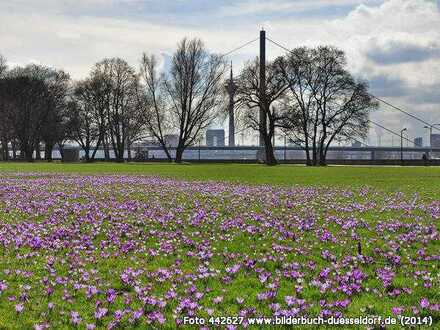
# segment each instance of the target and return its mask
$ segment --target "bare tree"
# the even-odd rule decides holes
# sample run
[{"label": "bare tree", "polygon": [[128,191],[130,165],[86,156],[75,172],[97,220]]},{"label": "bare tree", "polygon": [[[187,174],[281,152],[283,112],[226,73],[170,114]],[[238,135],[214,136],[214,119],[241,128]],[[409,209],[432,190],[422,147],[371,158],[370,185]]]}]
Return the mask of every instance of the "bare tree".
[{"label": "bare tree", "polygon": [[[253,129],[258,131],[263,139],[265,151],[265,162],[269,165],[276,165],[277,161],[275,157],[272,141],[274,136],[276,127],[279,127],[284,117],[283,105],[277,103],[283,96],[287,88],[287,84],[283,78],[279,73],[274,63],[269,63],[266,67],[266,91],[265,95],[261,95],[260,91],[259,62],[258,58],[251,62],[247,63],[237,83],[238,87],[237,92],[237,103],[242,106],[245,112],[245,120],[248,126]],[[259,112],[260,108],[264,116],[260,119]]]},{"label": "bare tree", "polygon": [[145,136],[145,118],[143,115],[143,107],[144,105],[137,96],[141,93],[141,88],[139,82],[136,85],[136,96],[131,114],[127,117],[127,157],[128,161],[132,161],[132,145],[136,142],[142,140]]},{"label": "bare tree", "polygon": [[[75,85],[71,100],[68,105],[69,111],[69,123],[72,139],[78,143],[85,153],[85,160],[88,161],[94,160],[97,151],[101,142],[100,138],[102,135],[100,121],[99,110],[100,108],[98,103],[97,105],[95,96],[97,91],[91,79],[85,79],[87,80],[77,82]],[[95,147],[92,152],[93,144]]]},{"label": "bare tree", "polygon": [[172,162],[172,157],[166,142],[165,135],[171,133],[173,126],[172,127],[171,113],[166,102],[166,91],[164,87],[164,76],[158,73],[157,60],[154,55],[149,56],[144,53],[142,57],[140,70],[144,91],[143,93],[139,93],[139,97],[144,109],[144,121],[148,132],[156,139],[163,149],[169,161]]},{"label": "bare tree", "polygon": [[69,137],[69,126],[67,125],[67,98],[70,92],[70,79],[69,75],[62,71],[54,70],[48,70],[44,80],[48,90],[48,98],[46,104],[46,114],[41,127],[41,139],[45,145],[45,160],[52,161],[52,153],[54,145],[57,144],[61,149]]},{"label": "bare tree", "polygon": [[368,85],[364,82],[355,80],[346,69],[346,60],[344,52],[332,47],[322,46],[314,49],[304,47],[295,49],[285,57],[278,58],[276,62],[278,69],[289,87],[288,95],[290,107],[283,125],[285,132],[290,135],[304,147],[308,165],[325,165],[328,148],[332,142],[345,140],[349,137],[364,138],[368,132],[368,114],[378,106],[368,92]]},{"label": "bare tree", "polygon": [[89,104],[89,110],[93,112],[93,120],[98,127],[99,135],[94,149],[91,156],[92,161],[95,157],[98,149],[102,145],[104,149],[104,156],[106,161],[110,161],[108,124],[107,117],[107,110],[110,103],[111,91],[111,85],[105,75],[98,70],[93,70],[85,87],[87,88],[89,95],[89,100],[92,104]]},{"label": "bare tree", "polygon": [[40,136],[40,129],[44,120],[42,115],[45,111],[44,102],[47,95],[47,90],[43,81],[27,76],[11,76],[3,80],[2,89],[3,94],[2,97],[5,101],[6,105],[6,112],[8,117],[8,121],[11,126],[13,133],[19,141],[20,153],[21,157],[29,161],[32,161],[36,144]]},{"label": "bare tree", "polygon": [[105,108],[107,124],[107,130],[115,156],[117,161],[124,161],[124,151],[128,144],[135,141],[130,141],[130,132],[132,123],[138,121],[142,121],[141,110],[138,100],[139,81],[134,69],[129,66],[127,62],[119,58],[113,58],[111,59],[106,59],[96,64],[93,75],[101,77],[104,81],[106,94],[105,98],[106,100]]},{"label": "bare tree", "polygon": [[[311,165],[316,162],[316,139],[318,128],[319,118],[313,91],[317,88],[313,86],[319,82],[314,75],[313,62],[309,49],[302,47],[294,49],[287,57],[281,57],[276,60],[277,69],[279,70],[286,81],[290,92],[286,98],[289,102],[291,108],[287,112],[282,124],[284,132],[294,141],[304,148],[306,155],[306,164]],[[313,157],[309,154],[312,145]]]},{"label": "bare tree", "polygon": [[200,137],[201,132],[206,129],[217,115],[220,110],[220,106],[222,101],[222,78],[226,69],[226,65],[221,56],[209,54],[200,38],[189,40],[185,38],[178,44],[178,48],[173,57],[170,72],[165,76],[164,83],[164,87],[166,91],[166,98],[170,113],[172,124],[177,131],[179,136],[176,151],[175,161],[180,163],[185,149],[196,142]]}]

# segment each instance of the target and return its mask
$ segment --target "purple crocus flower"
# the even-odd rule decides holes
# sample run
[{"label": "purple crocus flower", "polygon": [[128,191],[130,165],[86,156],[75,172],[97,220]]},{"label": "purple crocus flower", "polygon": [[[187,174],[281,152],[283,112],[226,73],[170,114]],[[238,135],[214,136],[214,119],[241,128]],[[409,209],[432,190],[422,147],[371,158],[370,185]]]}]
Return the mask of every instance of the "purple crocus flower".
[{"label": "purple crocus flower", "polygon": [[223,301],[223,297],[222,296],[218,296],[214,298],[213,301],[214,304],[218,304],[222,302]]},{"label": "purple crocus flower", "polygon": [[15,310],[18,314],[19,313],[23,312],[24,308],[23,304],[19,303],[20,304],[16,304],[15,306]]},{"label": "purple crocus flower", "polygon": [[392,309],[391,309],[393,314],[396,315],[402,315],[402,314],[404,310],[404,308],[400,306],[395,306],[397,307],[392,307]]},{"label": "purple crocus flower", "polygon": [[98,307],[96,311],[95,312],[94,317],[95,315],[95,319],[99,320],[101,319],[107,314],[108,310],[107,308]]},{"label": "purple crocus flower", "polygon": [[421,308],[425,309],[429,307],[430,305],[430,304],[427,298],[423,298],[420,300],[420,304]]},{"label": "purple crocus flower", "polygon": [[74,311],[73,310],[70,314],[72,324],[77,325],[79,325],[80,324],[82,320],[78,312]]}]

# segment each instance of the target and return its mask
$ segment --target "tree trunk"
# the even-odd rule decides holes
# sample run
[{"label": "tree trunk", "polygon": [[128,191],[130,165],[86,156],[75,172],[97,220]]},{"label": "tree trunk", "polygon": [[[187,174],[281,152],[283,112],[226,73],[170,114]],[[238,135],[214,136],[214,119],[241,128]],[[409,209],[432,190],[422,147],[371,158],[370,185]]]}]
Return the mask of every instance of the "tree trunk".
[{"label": "tree trunk", "polygon": [[20,142],[20,159],[23,160],[28,161],[32,161],[33,159],[32,151],[29,150],[31,149],[28,143],[24,142]]},{"label": "tree trunk", "polygon": [[168,148],[163,140],[164,139],[160,139],[159,141],[164,151],[169,162],[172,162],[172,157],[170,152]]},{"label": "tree trunk", "polygon": [[305,136],[305,144],[306,162],[306,166],[311,166],[312,164],[312,162],[310,156],[310,150],[309,139],[305,129],[304,128]]},{"label": "tree trunk", "polygon": [[90,158],[90,161],[94,161],[95,159],[96,154],[98,150],[102,140],[101,139],[100,137],[99,140],[98,140],[94,149]]},{"label": "tree trunk", "polygon": [[90,145],[88,142],[85,147],[86,148],[83,148],[85,155],[84,153],[84,158],[86,162],[90,162]]},{"label": "tree trunk", "polygon": [[180,145],[178,145],[176,149],[176,153],[175,162],[177,163],[181,163],[182,161],[184,149],[184,147]]},{"label": "tree trunk", "polygon": [[319,152],[319,166],[326,166],[326,158],[325,143],[326,135],[324,135],[320,141]]},{"label": "tree trunk", "polygon": [[9,160],[9,155],[8,142],[7,138],[4,137],[2,140],[2,160],[7,161]]},{"label": "tree trunk", "polygon": [[26,159],[26,155],[24,146],[22,145],[20,145],[20,153],[19,158],[20,160],[24,160]]},{"label": "tree trunk", "polygon": [[16,143],[13,139],[13,141],[11,141],[11,144],[13,156],[13,160],[16,160],[17,158],[17,154]]},{"label": "tree trunk", "polygon": [[131,148],[131,144],[128,140],[127,145],[127,158],[128,162],[131,162],[132,161]]},{"label": "tree trunk", "polygon": [[306,155],[306,166],[311,166],[312,164],[312,162],[310,156],[310,152],[309,148],[310,150],[309,146],[306,146],[306,151],[305,149]]},{"label": "tree trunk", "polygon": [[44,157],[46,161],[52,161],[52,157],[53,145],[52,143],[46,143],[45,146],[45,155]]},{"label": "tree trunk", "polygon": [[110,160],[110,156],[109,147],[108,139],[105,135],[103,143],[104,153],[105,160],[108,161]]},{"label": "tree trunk", "polygon": [[119,162],[124,162],[124,148],[125,146],[123,142],[121,142],[121,144],[120,142],[118,146],[117,144],[117,155],[116,155],[118,163]]},{"label": "tree trunk", "polygon": [[318,162],[318,149],[316,145],[316,141],[314,139],[312,147],[312,166],[317,166]]},{"label": "tree trunk", "polygon": [[30,146],[30,144],[25,143],[22,149],[24,159],[29,162],[32,162],[33,160],[33,153],[34,149]]},{"label": "tree trunk", "polygon": [[35,145],[35,152],[36,154],[35,159],[37,160],[41,160],[41,155],[40,142],[38,141]]},{"label": "tree trunk", "polygon": [[172,157],[168,149],[168,148],[165,147],[164,150],[166,154],[167,158],[169,162],[172,162]]},{"label": "tree trunk", "polygon": [[325,166],[325,162],[324,151],[322,146],[320,146],[319,151],[319,160],[318,162],[319,166]]},{"label": "tree trunk", "polygon": [[266,158],[265,161],[266,165],[272,166],[277,165],[277,161],[274,154],[274,149],[272,144],[271,137],[266,134],[263,134],[264,138],[265,150],[265,154]]},{"label": "tree trunk", "polygon": [[64,157],[64,150],[62,145],[58,143],[59,150],[61,157],[62,161]]},{"label": "tree trunk", "polygon": [[324,150],[323,155],[323,159],[325,163],[326,166],[326,161],[327,157],[326,159],[327,155],[329,146],[330,146],[331,140],[333,140],[332,138],[325,147]]}]

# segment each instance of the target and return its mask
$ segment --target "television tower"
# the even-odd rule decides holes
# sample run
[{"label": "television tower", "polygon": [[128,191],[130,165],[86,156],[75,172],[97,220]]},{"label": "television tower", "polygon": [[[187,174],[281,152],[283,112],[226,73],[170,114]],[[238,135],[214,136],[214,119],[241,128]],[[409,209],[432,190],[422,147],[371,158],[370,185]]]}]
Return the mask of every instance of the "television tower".
[{"label": "television tower", "polygon": [[229,147],[234,147],[235,145],[235,127],[234,104],[235,106],[234,98],[237,88],[237,86],[234,81],[233,78],[232,62],[231,61],[230,77],[225,86],[229,96],[229,104],[228,108],[229,120],[229,136],[228,140],[229,144]]}]

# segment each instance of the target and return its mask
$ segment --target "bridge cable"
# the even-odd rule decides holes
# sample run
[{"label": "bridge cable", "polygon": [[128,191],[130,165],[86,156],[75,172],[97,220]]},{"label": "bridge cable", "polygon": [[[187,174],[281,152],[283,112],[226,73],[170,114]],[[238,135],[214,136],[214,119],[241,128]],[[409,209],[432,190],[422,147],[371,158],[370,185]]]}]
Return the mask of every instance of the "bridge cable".
[{"label": "bridge cable", "polygon": [[259,40],[259,36],[258,38],[252,40],[245,43],[240,46],[233,49],[221,55],[220,57],[225,57],[245,47],[250,44],[251,44],[256,41]]}]

